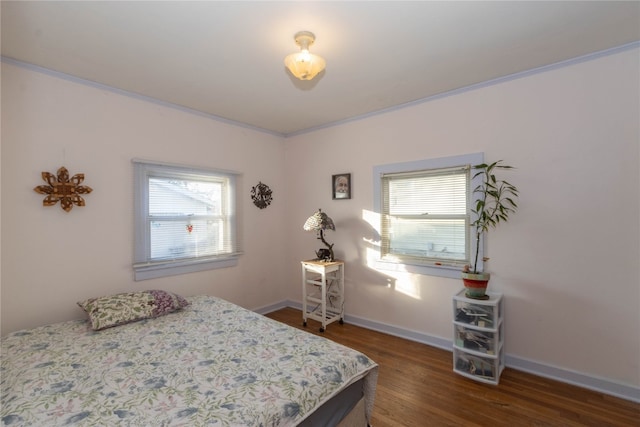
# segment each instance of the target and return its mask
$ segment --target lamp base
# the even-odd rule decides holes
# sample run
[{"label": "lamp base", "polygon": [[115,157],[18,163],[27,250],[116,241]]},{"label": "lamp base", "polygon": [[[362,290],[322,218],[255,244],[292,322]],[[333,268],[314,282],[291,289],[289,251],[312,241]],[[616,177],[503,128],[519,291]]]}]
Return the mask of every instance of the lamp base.
[{"label": "lamp base", "polygon": [[315,252],[318,260],[331,261],[333,261],[331,251],[328,249],[322,248]]}]

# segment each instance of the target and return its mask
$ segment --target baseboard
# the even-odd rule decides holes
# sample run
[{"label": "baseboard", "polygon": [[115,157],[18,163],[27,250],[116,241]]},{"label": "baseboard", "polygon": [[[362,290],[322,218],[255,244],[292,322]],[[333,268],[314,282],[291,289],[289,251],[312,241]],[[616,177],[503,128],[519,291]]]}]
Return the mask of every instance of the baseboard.
[{"label": "baseboard", "polygon": [[578,372],[541,363],[515,356],[511,356],[507,354],[505,357],[505,365],[510,368],[581,387],[635,402],[640,404],[640,387],[636,387],[629,385],[619,383]]},{"label": "baseboard", "polygon": [[[510,368],[573,385],[632,401],[640,403],[640,387],[623,384],[585,374],[506,354],[505,359],[505,365]],[[368,329],[373,330],[450,351],[452,350],[452,341],[445,339],[379,322],[346,314],[345,322]],[[291,300],[287,300],[261,308],[254,311],[264,314],[287,307],[302,310],[302,304]]]},{"label": "baseboard", "polygon": [[253,309],[251,310],[255,312],[263,315],[285,308],[289,307],[298,309],[302,311],[302,305],[299,303],[295,303],[291,301],[287,300],[283,301],[258,308]]}]

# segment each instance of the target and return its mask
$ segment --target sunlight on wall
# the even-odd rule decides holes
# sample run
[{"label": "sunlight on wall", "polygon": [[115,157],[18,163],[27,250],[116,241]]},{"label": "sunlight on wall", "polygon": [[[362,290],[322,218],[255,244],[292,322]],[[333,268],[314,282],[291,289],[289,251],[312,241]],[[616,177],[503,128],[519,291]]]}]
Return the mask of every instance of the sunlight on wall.
[{"label": "sunlight on wall", "polygon": [[373,270],[391,278],[388,282],[387,286],[395,290],[412,298],[421,299],[419,277],[406,271],[406,268],[401,264],[391,264],[396,266],[394,270],[378,268],[378,262],[380,258],[380,241],[379,237],[380,231],[380,214],[373,211],[363,210],[362,215],[362,219],[372,227],[377,236],[371,238],[363,237],[363,241],[366,247],[366,265]]},{"label": "sunlight on wall", "polygon": [[419,283],[413,278],[416,276],[406,272],[394,272],[395,282],[395,290],[403,294],[418,300],[422,299],[420,289]]},{"label": "sunlight on wall", "polygon": [[363,210],[362,213],[362,219],[366,222],[375,230],[378,235],[380,234],[380,215],[379,213],[367,210]]}]

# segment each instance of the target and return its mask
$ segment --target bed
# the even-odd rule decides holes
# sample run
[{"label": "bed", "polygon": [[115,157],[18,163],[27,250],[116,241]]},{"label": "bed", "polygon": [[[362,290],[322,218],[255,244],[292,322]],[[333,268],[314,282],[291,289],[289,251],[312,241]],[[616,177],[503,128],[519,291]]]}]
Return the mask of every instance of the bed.
[{"label": "bed", "polygon": [[69,321],[12,333],[2,338],[1,387],[1,425],[32,426],[290,426],[368,425],[370,419],[377,378],[377,364],[363,354],[336,343],[280,323],[216,297],[196,296],[187,298],[184,307],[161,316],[147,316],[141,320],[95,330],[88,320]]}]

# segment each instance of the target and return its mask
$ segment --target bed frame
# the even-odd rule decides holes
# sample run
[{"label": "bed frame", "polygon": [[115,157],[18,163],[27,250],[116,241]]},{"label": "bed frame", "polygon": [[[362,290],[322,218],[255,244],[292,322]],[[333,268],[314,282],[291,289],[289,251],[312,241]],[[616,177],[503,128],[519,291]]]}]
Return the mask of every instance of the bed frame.
[{"label": "bed frame", "polygon": [[209,425],[214,419],[218,425],[329,426],[368,426],[373,406],[378,366],[365,355],[326,339],[286,325],[215,297],[201,296],[188,298],[190,305],[170,314],[95,331],[86,320],[65,322],[12,333],[2,338],[1,389],[0,415],[3,425],[38,426],[126,425],[189,426]]}]

